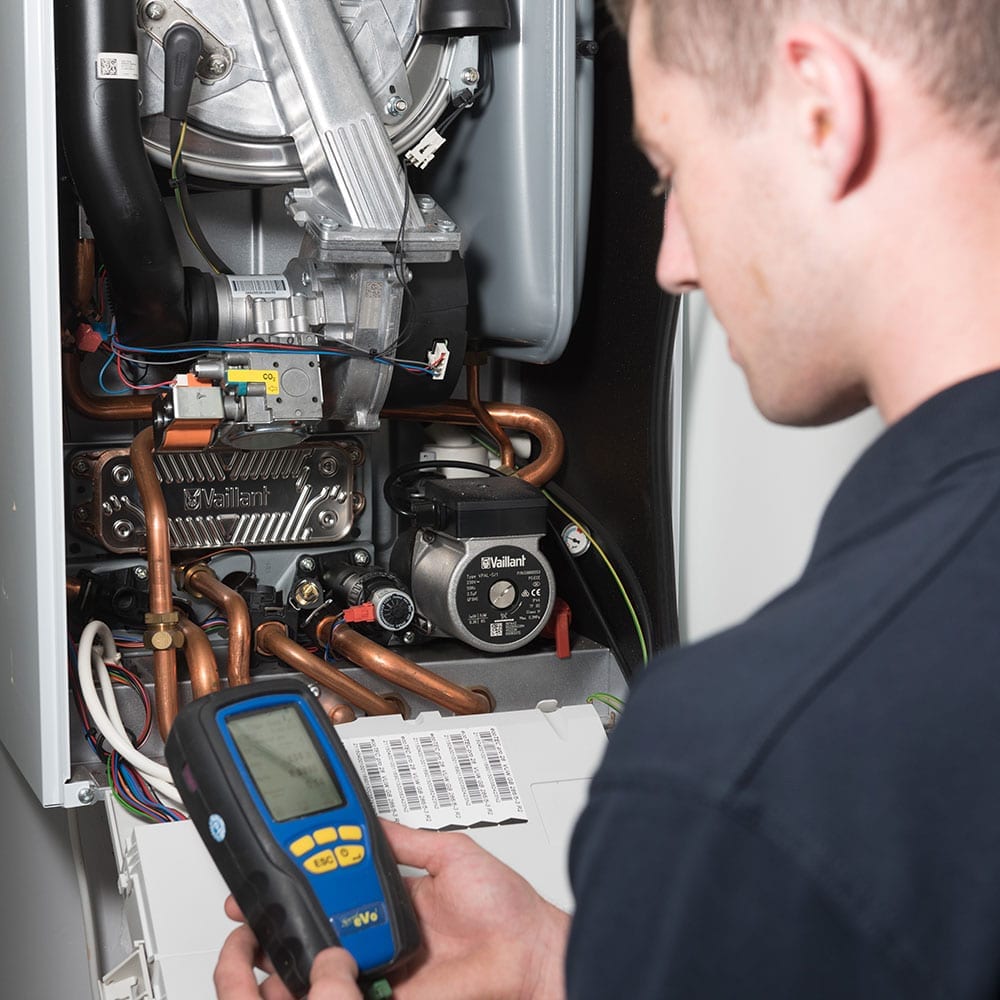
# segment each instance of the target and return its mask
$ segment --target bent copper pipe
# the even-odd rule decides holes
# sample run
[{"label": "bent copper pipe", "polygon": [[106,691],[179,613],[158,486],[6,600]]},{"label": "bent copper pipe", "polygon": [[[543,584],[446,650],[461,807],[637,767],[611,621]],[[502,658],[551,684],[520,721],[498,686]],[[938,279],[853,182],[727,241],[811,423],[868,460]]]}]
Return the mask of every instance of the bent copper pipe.
[{"label": "bent copper pipe", "polygon": [[67,600],[71,603],[79,598],[82,589],[82,585],[79,579],[72,577],[66,579],[66,590]]},{"label": "bent copper pipe", "polygon": [[133,420],[151,421],[153,416],[153,401],[156,395],[96,396],[87,391],[81,379],[79,358],[73,352],[64,352],[62,360],[63,387],[65,396],[70,405],[83,416],[96,420],[121,421]]},{"label": "bent copper pipe", "polygon": [[467,400],[470,407],[484,429],[497,443],[499,450],[501,468],[515,470],[515,458],[514,449],[508,436],[498,421],[484,406],[480,398],[479,383],[480,365],[467,362]]},{"label": "bent copper pipe", "polygon": [[184,636],[184,654],[191,683],[192,697],[197,698],[218,691],[220,687],[218,668],[211,644],[203,629],[191,621],[184,615],[179,616],[179,626]]},{"label": "bent copper pipe", "polygon": [[228,623],[227,676],[229,687],[248,684],[250,679],[251,620],[246,602],[239,593],[221,582],[209,566],[203,563],[197,563],[178,572],[181,586],[194,597],[209,600],[221,610]]},{"label": "bent copper pipe", "polygon": [[[485,410],[505,428],[525,431],[533,436],[539,444],[540,452],[538,459],[517,471],[516,476],[540,488],[551,479],[562,463],[565,451],[564,439],[561,430],[553,419],[543,412],[535,408],[513,404],[488,402],[483,404]],[[467,426],[479,424],[479,419],[466,402],[450,401],[439,404],[413,408],[392,408],[383,410],[381,416],[392,419],[450,423]]]},{"label": "bent copper pipe", "polygon": [[160,732],[165,739],[178,707],[176,653],[179,630],[169,620],[176,621],[170,573],[170,552],[167,507],[153,461],[154,444],[152,428],[146,428],[133,440],[130,450],[130,459],[143,508],[146,527],[146,552],[148,567],[150,617],[160,621],[159,632],[170,636],[166,649],[157,644],[155,634],[152,642],[155,684],[155,694]]},{"label": "bent copper pipe", "polygon": [[273,656],[333,691],[355,706],[372,715],[398,714],[399,708],[387,700],[377,695],[289,638],[283,626],[276,622],[266,622],[258,626],[255,634],[257,649],[263,654]]},{"label": "bent copper pipe", "polygon": [[337,618],[329,617],[322,620],[316,628],[317,638],[346,659],[396,685],[419,695],[458,714],[465,715],[489,712],[492,706],[485,695],[449,681],[429,671],[410,660],[368,639],[346,625],[334,626]]}]

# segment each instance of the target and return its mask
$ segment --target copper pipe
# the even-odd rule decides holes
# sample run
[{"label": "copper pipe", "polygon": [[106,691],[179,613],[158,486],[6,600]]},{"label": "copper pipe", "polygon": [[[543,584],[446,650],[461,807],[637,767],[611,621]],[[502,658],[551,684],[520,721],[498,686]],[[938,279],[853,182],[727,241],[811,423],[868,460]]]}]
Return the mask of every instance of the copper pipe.
[{"label": "copper pipe", "polygon": [[337,619],[329,616],[320,622],[316,629],[317,639],[348,660],[400,687],[413,692],[460,715],[490,712],[490,700],[483,694],[453,683],[367,638],[346,625],[333,627]]},{"label": "copper pipe", "polygon": [[349,705],[344,704],[340,704],[331,709],[328,713],[331,723],[337,725],[350,722],[355,721],[356,715]]},{"label": "copper pipe", "polygon": [[513,471],[515,467],[515,457],[514,450],[509,437],[495,417],[485,408],[480,397],[479,382],[480,364],[466,362],[467,378],[467,402],[484,429],[494,440],[499,448],[501,468]]},{"label": "copper pipe", "polygon": [[94,297],[95,285],[94,269],[95,263],[95,241],[91,239],[79,239],[76,244],[74,283],[74,305],[78,313],[87,314],[90,310],[92,301]]},{"label": "copper pipe", "polygon": [[76,578],[67,578],[66,583],[66,592],[67,600],[71,603],[79,598],[82,587],[80,580]]},{"label": "copper pipe", "polygon": [[152,428],[146,428],[135,437],[130,448],[130,458],[136,484],[141,498],[146,528],[146,553],[149,566],[149,591],[150,609],[153,613],[161,614],[173,611],[169,539],[168,511],[154,463],[154,441]]},{"label": "copper pipe", "polygon": [[84,386],[80,374],[80,358],[73,352],[64,351],[62,361],[63,389],[66,399],[75,410],[84,416],[96,420],[123,421],[132,420],[151,421],[153,414],[153,402],[155,395],[108,396],[104,397],[93,396]]},{"label": "copper pipe", "polygon": [[255,637],[258,651],[266,655],[273,656],[338,694],[347,701],[371,715],[398,714],[397,706],[370,691],[288,637],[284,627],[276,622],[265,622],[256,628]]},{"label": "copper pipe", "polygon": [[[541,453],[537,459],[517,472],[518,477],[536,486],[543,486],[551,479],[562,464],[565,448],[562,432],[554,420],[543,412],[534,408],[513,404],[488,402],[482,405],[504,428],[526,431],[538,441]],[[407,409],[394,408],[383,410],[381,414],[384,418],[449,423],[466,426],[479,424],[479,420],[467,403],[454,401]]]},{"label": "copper pipe", "polygon": [[177,684],[176,647],[184,641],[177,624],[179,617],[174,609],[170,570],[170,555],[167,508],[153,460],[153,429],[147,427],[134,438],[130,451],[131,462],[144,513],[146,529],[146,551],[149,574],[149,598],[150,612],[147,616],[146,642],[153,650],[156,700],[160,733],[165,738],[176,714],[178,701]]},{"label": "copper pipe", "polygon": [[221,582],[211,568],[204,563],[197,563],[177,572],[181,586],[194,597],[208,600],[220,608],[228,623],[227,679],[230,687],[248,684],[250,677],[251,621],[246,601],[239,593]]},{"label": "copper pipe", "polygon": [[176,650],[172,647],[165,650],[154,649],[153,654],[154,680],[154,694],[159,733],[165,742],[178,711],[178,694]]},{"label": "copper pipe", "polygon": [[184,615],[179,616],[179,626],[184,636],[184,654],[191,683],[192,697],[197,698],[218,691],[220,686],[218,667],[210,641],[202,628],[192,622]]}]

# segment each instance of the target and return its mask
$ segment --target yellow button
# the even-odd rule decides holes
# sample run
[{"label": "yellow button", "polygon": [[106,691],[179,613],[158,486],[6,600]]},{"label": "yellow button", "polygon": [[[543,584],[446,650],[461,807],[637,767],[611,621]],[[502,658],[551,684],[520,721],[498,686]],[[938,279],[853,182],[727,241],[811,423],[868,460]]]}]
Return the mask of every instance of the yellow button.
[{"label": "yellow button", "polygon": [[294,855],[301,856],[314,849],[316,845],[312,837],[307,835],[296,840],[290,845],[290,849]]},{"label": "yellow button", "polygon": [[354,825],[345,825],[339,827],[340,838],[344,840],[363,840],[363,833],[361,827]]},{"label": "yellow button", "polygon": [[349,866],[358,864],[365,858],[365,848],[360,845],[344,845],[335,849],[336,857],[341,866]]},{"label": "yellow button", "polygon": [[328,844],[337,840],[337,832],[335,828],[331,827],[327,827],[315,830],[313,836],[317,844]]},{"label": "yellow button", "polygon": [[311,872],[317,874],[321,874],[338,868],[338,863],[332,851],[327,850],[318,853],[309,858],[303,863],[305,868]]}]

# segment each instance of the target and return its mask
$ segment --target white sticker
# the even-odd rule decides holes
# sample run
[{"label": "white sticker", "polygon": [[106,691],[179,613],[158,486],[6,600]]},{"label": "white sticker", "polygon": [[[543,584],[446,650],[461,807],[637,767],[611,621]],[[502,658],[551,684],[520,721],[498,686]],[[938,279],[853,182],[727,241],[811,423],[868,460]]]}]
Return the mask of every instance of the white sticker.
[{"label": "white sticker", "polygon": [[211,835],[215,841],[220,843],[225,839],[227,830],[224,819],[218,814],[213,813],[209,816],[208,823],[208,828]]},{"label": "white sticker", "polygon": [[290,289],[286,278],[282,275],[246,275],[244,276],[227,276],[227,280],[234,295],[241,295],[264,299],[287,298],[290,294]]},{"label": "white sticker", "polygon": [[350,739],[345,742],[375,810],[380,815],[408,826],[439,830],[528,821],[498,730],[492,726],[390,736]]},{"label": "white sticker", "polygon": [[139,65],[138,56],[134,53],[103,52],[98,54],[96,62],[96,75],[98,79],[116,79],[139,80]]}]

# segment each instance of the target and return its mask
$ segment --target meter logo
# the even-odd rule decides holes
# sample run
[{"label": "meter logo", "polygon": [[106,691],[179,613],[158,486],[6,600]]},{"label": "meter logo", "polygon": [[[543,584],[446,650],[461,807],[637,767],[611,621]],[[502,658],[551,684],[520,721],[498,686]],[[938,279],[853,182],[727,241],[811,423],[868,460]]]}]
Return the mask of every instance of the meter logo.
[{"label": "meter logo", "polygon": [[330,919],[339,936],[349,935],[373,927],[377,927],[387,922],[388,916],[385,903],[381,901],[376,901],[351,910],[335,914]]},{"label": "meter logo", "polygon": [[208,828],[211,836],[216,842],[220,843],[226,838],[226,825],[224,819],[218,814],[211,814],[208,820]]}]

